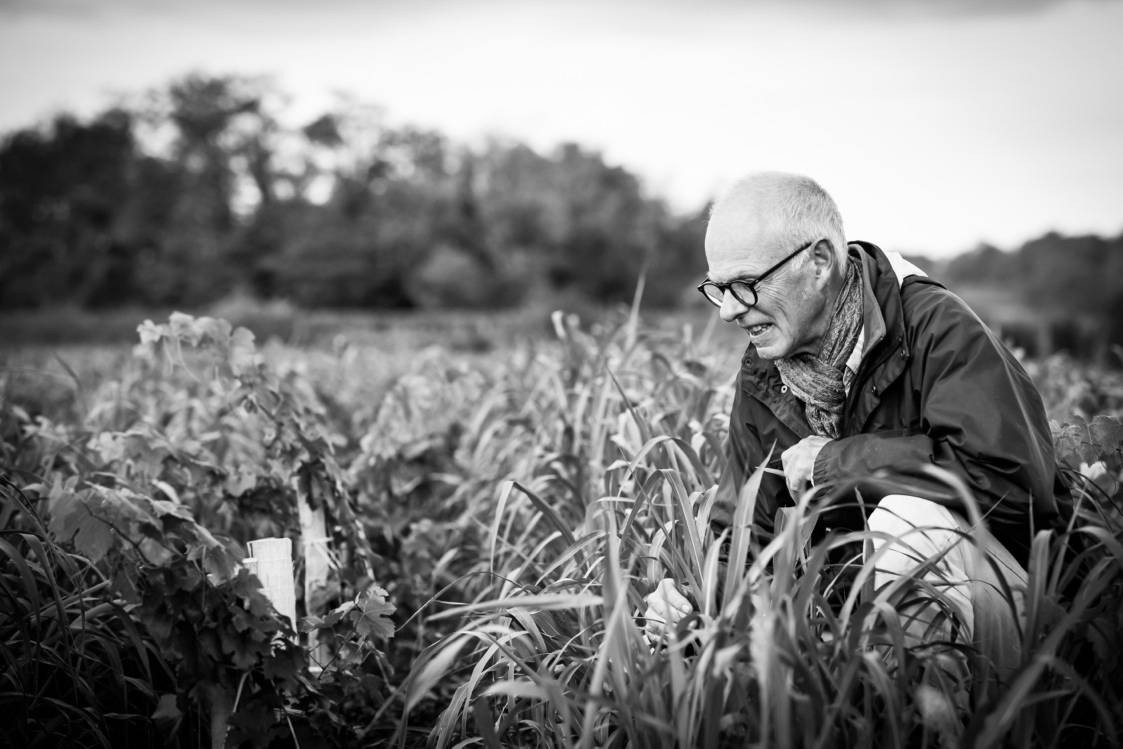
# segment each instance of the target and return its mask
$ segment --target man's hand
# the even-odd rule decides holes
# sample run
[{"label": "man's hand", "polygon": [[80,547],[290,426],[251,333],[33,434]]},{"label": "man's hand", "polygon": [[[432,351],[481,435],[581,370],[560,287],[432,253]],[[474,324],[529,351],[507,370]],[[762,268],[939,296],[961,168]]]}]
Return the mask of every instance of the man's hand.
[{"label": "man's hand", "polygon": [[783,452],[781,457],[786,484],[793,499],[797,499],[810,485],[812,480],[816,458],[823,446],[832,440],[826,437],[814,435],[804,438]]},{"label": "man's hand", "polygon": [[679,591],[671,578],[663,578],[655,590],[645,596],[647,607],[643,614],[645,621],[645,636],[652,645],[657,645],[663,641],[668,631],[672,631],[678,622],[693,611],[693,606]]}]

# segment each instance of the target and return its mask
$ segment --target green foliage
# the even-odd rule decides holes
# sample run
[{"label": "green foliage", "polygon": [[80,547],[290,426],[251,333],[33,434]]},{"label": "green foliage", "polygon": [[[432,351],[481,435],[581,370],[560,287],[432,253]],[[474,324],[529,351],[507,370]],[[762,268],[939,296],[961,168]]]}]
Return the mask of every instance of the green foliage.
[{"label": "green foliage", "polygon": [[104,573],[87,558],[68,550],[53,537],[40,519],[33,494],[29,496],[0,474],[0,586],[5,600],[0,612],[0,709],[5,717],[4,740],[14,746],[118,746],[162,743],[172,732],[165,718],[175,720],[175,681],[160,644],[111,585]]},{"label": "green foliage", "polygon": [[[972,745],[1111,745],[1120,739],[1123,566],[1119,397],[1116,375],[1052,359],[1030,367],[1051,407],[1055,438],[1074,500],[1071,514],[1035,539],[1022,640],[1024,660],[1004,691],[984,691],[948,665],[948,648],[907,646],[897,605],[907,585],[876,590],[861,550],[869,534],[812,534],[820,504],[810,495],[786,517],[777,539],[763,544],[750,522],[758,477],[749,482],[733,512],[718,506],[713,486],[722,471],[735,351],[724,351],[705,337],[641,328],[634,312],[591,325],[557,312],[553,340],[511,343],[477,354],[433,348],[394,360],[387,351],[339,341],[330,353],[257,347],[251,335],[220,320],[182,316],[140,326],[141,346],[103,382],[90,381],[79,363],[72,378],[83,395],[51,421],[29,401],[0,403],[0,458],[44,518],[38,532],[62,557],[29,569],[33,578],[78,565],[89,605],[103,593],[119,608],[103,631],[126,665],[148,652],[148,669],[128,670],[130,708],[107,708],[87,692],[66,693],[52,709],[83,712],[103,734],[119,712],[167,743],[196,746],[218,731],[229,745],[435,745],[542,746],[944,745],[957,735]],[[273,611],[241,563],[245,541],[270,535],[297,537],[297,500],[325,508],[334,564],[327,587],[298,598],[298,634]],[[664,647],[652,649],[642,635],[643,596],[665,575],[680,581],[697,608]],[[34,633],[15,635],[4,629],[14,663],[35,661]],[[326,652],[322,670],[307,667],[312,633]],[[10,591],[30,589],[18,564],[2,578]],[[36,559],[36,547],[13,545],[25,559]]]},{"label": "green foliage", "polygon": [[[785,520],[781,535],[762,549],[750,523],[759,473],[745,489],[731,523],[716,532],[713,481],[721,469],[720,436],[728,392],[713,387],[711,370],[685,350],[638,340],[628,326],[586,334],[561,317],[557,320],[563,353],[540,372],[551,379],[525,396],[536,427],[520,439],[522,450],[537,456],[517,483],[506,484],[490,520],[484,586],[473,598],[433,616],[458,620],[458,633],[425,651],[413,670],[404,699],[407,722],[433,690],[446,705],[435,727],[438,747],[474,740],[488,745],[871,746],[940,745],[959,740],[979,746],[1118,742],[1122,724],[1117,679],[1123,581],[1120,498],[1075,486],[1077,509],[1066,526],[1041,532],[1035,544],[1021,664],[1006,693],[970,687],[946,667],[956,648],[905,646],[899,605],[908,581],[876,592],[871,585],[874,560],[861,562],[866,533],[834,534],[809,544],[819,507],[809,494]],[[665,649],[652,649],[642,636],[643,597],[664,576],[678,581],[697,607]],[[1085,428],[1094,444],[1082,446],[1085,461],[1107,458],[1118,450],[1118,420],[1101,415]],[[1079,428],[1075,423],[1057,433],[1061,454]],[[1107,468],[1118,480],[1119,464]]]},{"label": "green foliage", "polygon": [[1080,422],[1086,422],[1101,414],[1118,418],[1123,417],[1123,371],[1117,368],[1109,368],[1081,365],[1070,356],[1054,355],[1044,359],[1027,362],[1027,370],[1039,388],[1051,419],[1061,424],[1078,417]]},{"label": "green foliage", "polygon": [[[296,729],[274,721],[275,709],[297,710],[298,700],[326,700],[311,685],[306,653],[295,645],[293,634],[262,597],[256,580],[237,563],[245,555],[239,540],[296,532],[296,497],[324,509],[347,556],[321,603],[337,600],[338,613],[308,627],[324,629],[321,638],[335,658],[371,663],[382,658],[375,646],[394,634],[384,615],[395,610],[372,580],[370,547],[352,512],[318,395],[293,376],[277,377],[261,360],[250,333],[220,320],[174,315],[166,325],[142,324],[136,364],[123,380],[104,386],[113,396],[90,409],[83,424],[60,427],[15,408],[12,412],[22,423],[13,455],[24,469],[50,478],[35,489],[42,493],[54,542],[68,545],[102,570],[116,592],[130,603],[130,616],[154,636],[174,677],[179,710],[211,722],[211,732],[231,728],[229,742],[263,745]],[[347,686],[367,675],[338,670],[333,677]],[[181,720],[180,737],[189,742],[197,720]],[[343,622],[352,628],[349,637],[333,630]]]}]

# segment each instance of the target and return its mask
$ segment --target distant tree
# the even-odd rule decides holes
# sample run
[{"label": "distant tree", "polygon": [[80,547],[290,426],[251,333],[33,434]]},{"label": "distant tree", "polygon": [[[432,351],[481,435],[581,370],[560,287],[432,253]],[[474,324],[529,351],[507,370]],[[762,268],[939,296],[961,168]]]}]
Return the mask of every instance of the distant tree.
[{"label": "distant tree", "polygon": [[[289,207],[288,235],[282,250],[269,265],[277,293],[309,305],[384,307],[409,307],[417,304],[410,290],[410,279],[438,246],[460,233],[457,222],[458,209],[457,183],[448,141],[441,133],[410,126],[390,127],[382,121],[377,111],[345,102],[339,111],[325,114],[302,129],[309,147],[303,197],[292,200],[303,204]],[[320,203],[312,200],[313,184],[324,194]]]},{"label": "distant tree", "polygon": [[1123,347],[1123,290],[1117,292],[1107,308],[1107,343]]},{"label": "distant tree", "polygon": [[[608,165],[601,155],[573,143],[563,144],[550,156],[541,155],[523,144],[492,141],[476,161],[478,202],[489,239],[489,245],[506,256],[519,258],[530,274],[526,284],[556,291],[571,290],[598,301],[617,301],[630,299],[641,273],[647,272],[649,282],[659,273],[680,271],[689,253],[683,251],[683,240],[699,241],[688,251],[693,258],[699,257],[700,234],[683,228],[695,226],[692,217],[677,224],[661,201],[646,197],[636,176],[621,167]],[[670,294],[664,281],[651,284],[649,298],[665,303],[678,296],[683,282],[679,275]],[[686,260],[685,266],[697,269],[700,264]]]},{"label": "distant tree", "polygon": [[700,298],[694,288],[706,275],[706,263],[703,251],[705,232],[710,210],[707,204],[696,212],[679,217],[667,216],[656,242],[657,250],[646,269],[645,301],[658,306],[675,306],[681,304],[685,298],[695,304]]},{"label": "distant tree", "polygon": [[274,215],[278,178],[273,162],[278,124],[267,103],[273,93],[267,81],[261,78],[191,74],[150,95],[143,116],[154,130],[170,132],[170,144],[164,156],[176,175],[176,187],[166,223],[158,230],[150,245],[155,261],[144,265],[142,282],[149,303],[199,303],[216,297],[239,283],[255,277],[256,265],[278,250],[277,237],[254,220]]},{"label": "distant tree", "polygon": [[69,116],[59,116],[48,127],[19,130],[0,141],[0,288],[0,305],[6,308],[36,306],[66,302],[91,305],[103,304],[134,291],[135,249],[125,242],[123,220],[131,194],[137,158],[129,113],[113,109],[84,124]]},{"label": "distant tree", "polygon": [[948,262],[945,277],[951,282],[1000,286],[1005,290],[1013,290],[1029,307],[1039,313],[1037,320],[1023,321],[1030,327],[1050,326],[1058,343],[1088,349],[1087,340],[1114,340],[1118,330],[1118,306],[1123,290],[1123,236],[1115,238],[1088,236],[1066,237],[1054,231],[1027,242],[1015,251],[1006,253],[985,244]]},{"label": "distant tree", "polygon": [[1049,233],[1022,246],[1017,256],[1019,274],[1024,280],[1024,287],[1027,300],[1039,305],[1062,312],[1100,315],[1106,311],[1115,295],[1123,288],[1123,247],[1119,241],[1094,236],[1065,237],[1055,233]]},{"label": "distant tree", "polygon": [[947,263],[942,274],[950,283],[975,283],[997,281],[1011,276],[1009,274],[1018,272],[1013,256],[991,245],[984,243],[972,250],[957,256]]}]

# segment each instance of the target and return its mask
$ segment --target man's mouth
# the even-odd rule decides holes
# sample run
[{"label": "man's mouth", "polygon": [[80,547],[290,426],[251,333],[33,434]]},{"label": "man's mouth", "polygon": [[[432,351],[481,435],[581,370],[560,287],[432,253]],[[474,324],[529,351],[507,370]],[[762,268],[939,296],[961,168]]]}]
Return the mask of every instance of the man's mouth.
[{"label": "man's mouth", "polygon": [[756,338],[762,335],[772,328],[772,323],[763,323],[746,328],[746,331],[750,337]]}]

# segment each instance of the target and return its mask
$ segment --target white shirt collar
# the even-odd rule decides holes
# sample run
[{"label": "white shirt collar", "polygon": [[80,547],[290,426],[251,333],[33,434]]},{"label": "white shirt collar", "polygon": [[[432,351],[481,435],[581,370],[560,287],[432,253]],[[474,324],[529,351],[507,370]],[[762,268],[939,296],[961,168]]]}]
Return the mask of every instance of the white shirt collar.
[{"label": "white shirt collar", "polygon": [[[855,376],[864,354],[865,332],[864,327],[859,331],[859,335],[848,359],[845,364],[846,368]],[[847,383],[845,389],[848,394],[849,389],[849,384]]]}]

